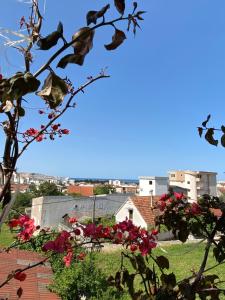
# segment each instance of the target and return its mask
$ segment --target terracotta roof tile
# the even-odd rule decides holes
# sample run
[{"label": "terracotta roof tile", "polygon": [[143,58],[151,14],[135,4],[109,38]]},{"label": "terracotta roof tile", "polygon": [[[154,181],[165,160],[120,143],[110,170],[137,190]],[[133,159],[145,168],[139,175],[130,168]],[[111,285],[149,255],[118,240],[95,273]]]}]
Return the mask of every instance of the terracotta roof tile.
[{"label": "terracotta roof tile", "polygon": [[80,196],[85,196],[90,197],[88,196],[93,196],[94,192],[94,186],[85,186],[71,185],[69,186],[68,186],[67,190],[68,194],[72,194],[74,193],[82,195]]},{"label": "terracotta roof tile", "polygon": [[210,210],[214,215],[215,216],[218,218],[222,216],[223,213],[222,213],[221,209],[218,209],[210,208]]},{"label": "terracotta roof tile", "polygon": [[[20,299],[23,300],[58,300],[60,299],[56,294],[52,293],[47,289],[47,285],[51,282],[52,271],[48,264],[47,266],[43,265],[35,267],[25,272],[27,276],[25,281],[21,282],[13,278],[7,285],[3,286],[0,290],[0,298],[12,300],[18,300],[17,291],[20,286],[23,290],[23,293]],[[3,282],[6,278],[8,274],[17,269],[22,268],[26,266],[28,262],[33,263],[37,262],[43,259],[43,257],[37,253],[15,249],[8,253],[4,252],[0,253],[0,282]]]},{"label": "terracotta roof tile", "polygon": [[155,217],[160,214],[160,211],[159,210],[155,208],[156,203],[158,202],[161,196],[152,196],[154,197],[148,196],[133,196],[135,197],[131,197],[131,199],[135,206],[138,210],[147,224],[150,225],[154,225],[155,223]]}]

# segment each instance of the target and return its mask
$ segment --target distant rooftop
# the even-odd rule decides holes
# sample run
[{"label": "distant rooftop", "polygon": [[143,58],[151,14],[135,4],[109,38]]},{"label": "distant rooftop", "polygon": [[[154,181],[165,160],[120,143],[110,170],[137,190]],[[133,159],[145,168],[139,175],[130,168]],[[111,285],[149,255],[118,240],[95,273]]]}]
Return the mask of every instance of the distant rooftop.
[{"label": "distant rooftop", "polygon": [[217,174],[217,172],[207,171],[203,171],[197,170],[199,171],[187,170],[172,170],[167,173],[178,172],[183,172],[191,174],[198,174],[202,173],[209,174]]},{"label": "distant rooftop", "polygon": [[168,178],[169,177],[157,176],[139,176],[138,178],[140,179],[153,180],[159,179],[160,180],[167,180]]}]

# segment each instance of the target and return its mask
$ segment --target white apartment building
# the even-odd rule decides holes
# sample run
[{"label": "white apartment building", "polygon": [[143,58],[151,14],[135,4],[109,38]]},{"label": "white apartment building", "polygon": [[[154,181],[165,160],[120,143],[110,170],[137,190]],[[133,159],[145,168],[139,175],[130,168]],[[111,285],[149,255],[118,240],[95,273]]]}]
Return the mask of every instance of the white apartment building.
[{"label": "white apartment building", "polygon": [[201,171],[196,171],[182,170],[180,171],[170,171],[169,174],[169,182],[170,186],[176,186],[181,187],[187,189],[187,195],[189,200],[191,201],[195,201],[201,196],[205,194],[209,194],[213,196],[217,196],[217,184],[216,177],[217,173],[213,172]]},{"label": "white apartment building", "polygon": [[168,177],[150,176],[140,176],[139,179],[139,195],[142,196],[152,196],[161,195],[167,193],[168,189]]}]

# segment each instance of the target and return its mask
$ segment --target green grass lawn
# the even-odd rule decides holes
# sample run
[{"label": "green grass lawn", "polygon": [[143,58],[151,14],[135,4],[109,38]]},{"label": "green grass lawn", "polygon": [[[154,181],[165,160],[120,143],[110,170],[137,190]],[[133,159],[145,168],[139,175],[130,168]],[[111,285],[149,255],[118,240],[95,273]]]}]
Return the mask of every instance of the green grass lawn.
[{"label": "green grass lawn", "polygon": [[3,224],[0,234],[0,248],[3,248],[8,246],[15,240],[14,238],[15,234],[11,233],[8,226],[9,225]]},{"label": "green grass lawn", "polygon": [[[163,247],[166,253],[162,250],[158,248],[153,251],[153,254],[157,256],[164,255],[169,259],[170,263],[170,268],[169,272],[173,272],[176,276],[178,281],[184,278],[192,275],[191,270],[198,271],[201,261],[204,249],[204,244],[198,244],[192,243],[194,244],[172,245]],[[116,271],[120,270],[120,252],[118,251],[108,253],[100,253],[96,254],[96,263],[99,268],[107,275],[115,275]],[[225,281],[225,264],[210,271],[209,274],[217,274],[221,281]],[[216,263],[211,250],[209,257],[207,267],[212,267]],[[132,270],[131,264],[127,263],[128,270]],[[130,299],[128,295],[123,295],[125,297],[120,299]],[[220,287],[225,289],[225,283],[222,283]],[[137,286],[140,286],[140,281],[136,281]],[[221,297],[221,299],[225,299],[225,297]],[[149,263],[152,265],[152,262]]]}]

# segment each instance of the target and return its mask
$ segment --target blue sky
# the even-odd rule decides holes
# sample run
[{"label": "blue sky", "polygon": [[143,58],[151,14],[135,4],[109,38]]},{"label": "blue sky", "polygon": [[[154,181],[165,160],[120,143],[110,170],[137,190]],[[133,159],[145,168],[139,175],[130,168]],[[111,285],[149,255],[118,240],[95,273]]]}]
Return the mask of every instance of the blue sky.
[{"label": "blue sky", "polygon": [[[69,112],[61,121],[63,127],[71,129],[71,134],[53,142],[35,143],[28,150],[18,164],[18,171],[31,171],[72,177],[129,178],[136,178],[141,175],[166,175],[168,170],[175,169],[207,170],[218,172],[218,179],[224,179],[225,165],[224,166],[225,148],[211,146],[198,137],[196,129],[210,112],[212,116],[211,125],[220,126],[224,120],[225,92],[225,0],[212,1],[208,0],[141,0],[139,5],[141,10],[147,11],[142,27],[135,38],[129,32],[124,44],[113,52],[107,52],[103,45],[109,43],[113,33],[112,28],[100,29],[96,34],[93,48],[86,58],[84,66],[71,65],[64,71],[56,70],[59,75],[68,75],[77,87],[84,82],[87,76],[96,74],[103,68],[107,67],[111,78],[99,81],[77,97],[77,108]],[[108,2],[101,0],[72,0],[58,1],[46,0],[45,20],[42,35],[47,34],[55,29],[59,20],[63,22],[65,35],[68,40],[75,31],[85,25],[86,11],[100,8]],[[28,12],[29,5],[13,0],[2,0],[0,27],[17,30],[20,18]],[[19,70],[22,65],[22,59],[16,51],[5,47],[1,38],[0,49],[0,64],[2,73],[8,76]],[[23,120],[23,128],[35,127],[40,117],[35,110],[27,109],[30,115]],[[32,67],[32,72],[36,70],[52,52],[34,51],[34,57],[39,56],[40,61],[36,61]],[[41,107],[42,103],[39,98],[29,98],[29,107]],[[118,28],[125,29],[126,24],[118,24]],[[112,14],[117,17],[117,12],[112,9]],[[127,1],[128,7],[133,2]]]}]

